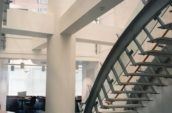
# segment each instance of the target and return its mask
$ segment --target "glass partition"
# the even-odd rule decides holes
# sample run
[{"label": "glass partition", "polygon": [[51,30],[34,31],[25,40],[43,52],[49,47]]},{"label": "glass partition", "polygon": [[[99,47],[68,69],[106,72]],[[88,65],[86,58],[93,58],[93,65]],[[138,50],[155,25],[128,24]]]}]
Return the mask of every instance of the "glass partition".
[{"label": "glass partition", "polygon": [[46,94],[46,66],[40,65],[35,64],[30,61],[32,60],[12,60],[11,62],[10,60],[10,65],[8,65],[9,79],[9,90],[8,95],[10,95],[17,96],[19,92],[23,92],[26,91],[27,95],[30,96],[45,96]]},{"label": "glass partition", "polygon": [[46,13],[48,10],[48,0],[12,0],[12,3],[10,4],[10,8],[20,9],[22,10],[26,10],[42,13]]}]

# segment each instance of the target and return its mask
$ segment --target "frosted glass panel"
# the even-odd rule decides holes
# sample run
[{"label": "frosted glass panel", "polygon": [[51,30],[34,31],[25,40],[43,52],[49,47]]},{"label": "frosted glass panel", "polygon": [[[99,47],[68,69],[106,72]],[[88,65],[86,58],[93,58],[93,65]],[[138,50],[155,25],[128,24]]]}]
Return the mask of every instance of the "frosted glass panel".
[{"label": "frosted glass panel", "polygon": [[12,3],[10,4],[10,8],[15,8],[24,10],[28,10],[41,13],[46,13],[48,10],[48,0],[12,0]]},{"label": "frosted glass panel", "polygon": [[24,70],[23,68],[22,70],[20,65],[14,65],[14,69],[12,72],[11,67],[11,65],[8,66],[9,76],[9,95],[17,95],[19,91],[20,92],[26,91],[27,93],[27,95],[41,96],[45,96],[46,92],[46,71],[42,71],[42,66],[24,66]]},{"label": "frosted glass panel", "polygon": [[75,96],[81,96],[82,94],[82,65],[79,65],[77,71],[76,69],[76,74],[75,77],[76,75],[75,80]]}]

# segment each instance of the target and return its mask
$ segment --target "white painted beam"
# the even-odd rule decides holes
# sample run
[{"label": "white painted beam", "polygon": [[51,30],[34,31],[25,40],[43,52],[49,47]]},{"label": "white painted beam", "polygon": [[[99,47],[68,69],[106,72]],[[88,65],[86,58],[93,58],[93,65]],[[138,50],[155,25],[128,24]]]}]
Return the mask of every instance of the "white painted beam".
[{"label": "white painted beam", "polygon": [[34,51],[41,51],[43,49],[47,48],[47,42],[43,43],[32,49]]},{"label": "white painted beam", "polygon": [[[104,45],[113,46],[117,39],[116,34],[120,32],[121,29],[117,27],[107,26],[99,24],[90,24],[88,25],[78,32],[73,35],[73,38],[76,38],[76,42],[88,43],[97,44]],[[38,46],[32,49],[34,50],[38,50],[38,51],[42,49],[45,49],[47,45],[47,43],[43,43]]]},{"label": "white painted beam", "polygon": [[91,22],[97,18],[111,9],[123,1],[124,0],[83,0],[77,0],[68,10],[60,19],[60,33],[63,35],[69,35],[73,34]]},{"label": "white painted beam", "polygon": [[9,53],[5,52],[1,52],[0,55],[0,59],[25,59],[40,60],[46,60],[46,54],[41,54],[37,53],[33,54],[35,53],[12,53],[14,52]]},{"label": "white painted beam", "polygon": [[[112,46],[115,44],[112,42],[102,41],[91,39],[77,38],[76,37],[76,42],[89,43],[95,44],[104,45]],[[47,42],[43,43],[32,49],[34,51],[41,51],[43,49],[47,48]]]},{"label": "white painted beam", "polygon": [[48,33],[39,32],[27,30],[18,29],[12,28],[6,27],[8,26],[3,26],[2,31],[1,29],[2,33],[8,34],[19,35],[26,36],[37,37],[44,38],[48,38],[52,36],[52,34]]},{"label": "white painted beam", "polygon": [[[89,43],[95,44],[104,45],[112,46],[115,44],[113,42],[101,41],[96,40],[92,39],[86,39],[80,38],[76,38],[76,42]],[[36,47],[31,50],[35,51],[41,51],[43,49],[47,48],[47,42],[46,42],[44,43],[43,43]]]},{"label": "white painted beam", "polygon": [[111,42],[100,41],[92,39],[88,39],[76,38],[76,40],[77,42],[90,43],[96,44],[103,45],[113,46],[114,44],[115,43]]},{"label": "white painted beam", "polygon": [[95,43],[103,45],[112,45],[117,41],[118,37],[115,35],[121,32],[121,28],[117,27],[107,26],[100,24],[96,24],[92,23],[88,25],[73,35],[73,37],[76,37],[77,39],[77,41],[85,42],[90,43]]},{"label": "white painted beam", "polygon": [[37,47],[36,46],[41,44],[47,41],[46,40],[46,39],[41,38],[25,37],[20,37],[14,36],[13,38],[13,35],[7,35],[6,42],[6,49],[4,51],[0,51],[0,58],[7,59],[37,59],[39,60],[46,59],[46,49],[45,51],[41,51],[37,52],[36,51],[32,51],[33,47]]},{"label": "white painted beam", "polygon": [[[0,54],[0,59],[27,59],[38,60],[42,60],[40,61],[44,60],[43,61],[47,60],[47,54],[38,54],[34,53],[36,54],[32,53],[7,53],[5,52]],[[78,55],[80,56],[76,56],[76,61],[91,61],[89,62],[94,61],[99,61],[99,57],[93,56],[82,56]]]},{"label": "white painted beam", "polygon": [[94,62],[99,62],[99,57],[97,56],[91,56],[93,57],[89,56],[76,56],[76,61],[81,61]]}]

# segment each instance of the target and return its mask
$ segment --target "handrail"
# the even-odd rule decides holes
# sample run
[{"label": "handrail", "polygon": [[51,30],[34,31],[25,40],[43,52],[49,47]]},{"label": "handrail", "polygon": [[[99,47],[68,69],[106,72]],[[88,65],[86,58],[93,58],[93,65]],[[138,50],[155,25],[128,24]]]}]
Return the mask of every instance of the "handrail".
[{"label": "handrail", "polygon": [[150,22],[152,18],[164,8],[170,3],[172,2],[172,0],[152,0],[146,5],[136,17],[130,24],[113,47],[106,59],[103,65],[100,70],[93,86],[89,96],[87,100],[87,103],[85,108],[84,113],[92,113],[92,109],[95,104],[95,102],[99,93],[101,89],[101,87],[108,75],[111,69],[118,59],[120,55],[121,55],[132,40],[136,38],[137,36],[145,26],[146,24]]}]

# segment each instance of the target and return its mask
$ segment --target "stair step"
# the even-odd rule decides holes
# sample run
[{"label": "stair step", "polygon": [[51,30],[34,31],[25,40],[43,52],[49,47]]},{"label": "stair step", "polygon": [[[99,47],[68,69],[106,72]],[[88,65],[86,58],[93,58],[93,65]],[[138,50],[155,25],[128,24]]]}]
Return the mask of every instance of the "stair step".
[{"label": "stair step", "polygon": [[97,113],[137,113],[137,112],[132,110],[128,111],[129,110],[125,111],[100,111]]},{"label": "stair step", "polygon": [[166,37],[160,37],[149,41],[148,42],[160,44],[163,44],[172,45],[172,38]]},{"label": "stair step", "polygon": [[158,94],[158,93],[150,91],[114,91],[114,94],[120,94],[124,93],[128,94],[132,93],[133,94]]},{"label": "stair step", "polygon": [[168,78],[172,78],[172,75],[159,74],[155,74],[143,73],[130,73],[124,76],[136,76],[149,77],[157,77]]},{"label": "stair step", "polygon": [[108,101],[113,102],[116,101],[152,101],[150,99],[144,98],[109,98],[105,100]]},{"label": "stair step", "polygon": [[157,67],[161,67],[172,68],[172,64],[169,64],[159,63],[145,62],[138,62],[137,64],[136,62],[134,66],[148,66]]},{"label": "stair step", "polygon": [[114,108],[138,108],[145,107],[143,105],[139,104],[128,104],[124,105],[103,105],[102,109],[103,108],[107,109]]},{"label": "stair step", "polygon": [[166,86],[166,85],[158,83],[146,83],[132,82],[128,82],[130,83],[124,82],[122,82],[118,85],[137,85],[150,86]]},{"label": "stair step", "polygon": [[156,50],[152,50],[150,51],[146,51],[142,53],[139,54],[143,55],[147,55],[160,56],[170,56],[171,58],[172,54],[172,53],[161,51]]},{"label": "stair step", "polygon": [[161,26],[158,28],[165,29],[172,30],[172,23],[167,23],[169,24],[166,24],[162,26]]}]

